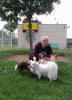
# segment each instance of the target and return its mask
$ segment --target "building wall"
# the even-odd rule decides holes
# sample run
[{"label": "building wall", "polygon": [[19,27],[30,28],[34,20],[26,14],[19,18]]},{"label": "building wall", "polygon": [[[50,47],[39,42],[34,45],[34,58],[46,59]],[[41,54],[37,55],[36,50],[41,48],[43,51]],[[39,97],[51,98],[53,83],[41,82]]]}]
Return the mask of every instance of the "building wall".
[{"label": "building wall", "polygon": [[[32,32],[33,44],[33,48],[35,44],[39,41],[40,41],[41,37],[44,35],[45,35],[49,36],[50,42],[50,44],[58,44],[59,48],[60,49],[64,49],[68,46],[66,45],[67,43],[67,37],[66,39],[67,35],[67,25],[65,24],[39,24],[38,27],[38,32]],[[18,47],[21,48],[30,48],[29,41],[29,33],[27,32],[23,32],[22,28],[22,24],[19,24],[18,27]]]}]

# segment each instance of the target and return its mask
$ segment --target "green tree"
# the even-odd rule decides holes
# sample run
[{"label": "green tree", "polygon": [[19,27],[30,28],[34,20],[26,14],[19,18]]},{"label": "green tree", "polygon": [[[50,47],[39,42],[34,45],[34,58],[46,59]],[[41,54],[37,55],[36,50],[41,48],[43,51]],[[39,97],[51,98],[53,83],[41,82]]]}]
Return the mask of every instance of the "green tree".
[{"label": "green tree", "polygon": [[8,21],[14,20],[18,22],[18,20],[21,20],[22,15],[24,18],[24,15],[27,19],[29,23],[29,31],[30,35],[29,33],[30,37],[30,48],[32,51],[33,46],[32,48],[32,44],[31,29],[31,20],[33,15],[36,14],[38,15],[43,14],[47,14],[51,13],[54,8],[54,5],[52,4],[57,3],[59,4],[60,2],[60,0],[0,0],[0,16],[3,20],[7,20]]},{"label": "green tree", "polygon": [[4,25],[4,27],[5,29],[11,31],[9,32],[14,32],[14,31],[17,27],[17,22],[13,20],[14,21],[8,21],[8,23]]},{"label": "green tree", "polygon": [[[4,25],[4,29],[6,29],[7,33],[7,34],[12,36],[13,39],[15,37],[15,33],[14,32],[17,27],[17,22],[13,20],[12,21],[8,21],[7,24]],[[8,34],[8,33],[9,33],[10,34]]]}]

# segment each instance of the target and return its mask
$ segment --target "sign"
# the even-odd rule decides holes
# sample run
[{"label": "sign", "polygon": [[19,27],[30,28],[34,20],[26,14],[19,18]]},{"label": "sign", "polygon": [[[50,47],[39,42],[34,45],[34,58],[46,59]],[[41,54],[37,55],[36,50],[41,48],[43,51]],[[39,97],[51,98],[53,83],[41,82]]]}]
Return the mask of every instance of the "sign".
[{"label": "sign", "polygon": [[[31,30],[34,31],[38,31],[38,22],[37,21],[33,21],[32,23],[31,21]],[[23,22],[23,31],[28,31],[29,29],[29,22]]]}]

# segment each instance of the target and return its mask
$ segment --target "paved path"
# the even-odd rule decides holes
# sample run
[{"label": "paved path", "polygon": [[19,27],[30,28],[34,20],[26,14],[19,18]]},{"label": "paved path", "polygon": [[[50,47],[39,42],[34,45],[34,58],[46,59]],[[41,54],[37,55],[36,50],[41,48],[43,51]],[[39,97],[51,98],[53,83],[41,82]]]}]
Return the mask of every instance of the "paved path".
[{"label": "paved path", "polygon": [[[12,60],[19,61],[24,61],[28,60],[28,55],[23,55],[19,54],[21,55],[15,55],[8,57],[7,61],[8,60]],[[70,57],[58,56],[57,59],[57,61],[66,62],[72,62],[72,57]]]}]

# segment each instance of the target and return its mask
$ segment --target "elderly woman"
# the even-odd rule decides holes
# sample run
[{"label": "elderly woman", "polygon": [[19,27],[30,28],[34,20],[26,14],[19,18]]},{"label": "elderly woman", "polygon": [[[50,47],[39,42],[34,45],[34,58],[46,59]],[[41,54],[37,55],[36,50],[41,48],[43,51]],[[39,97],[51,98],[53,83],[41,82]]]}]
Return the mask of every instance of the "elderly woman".
[{"label": "elderly woman", "polygon": [[39,59],[38,58],[38,54],[44,52],[46,53],[46,56],[50,58],[50,57],[52,53],[52,49],[49,43],[49,39],[48,36],[43,36],[40,41],[40,42],[35,45],[34,49],[30,55],[29,54],[29,58],[30,60],[34,60],[38,61]]}]

